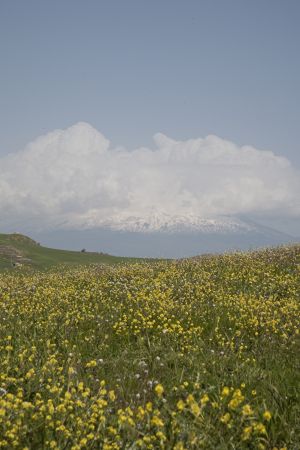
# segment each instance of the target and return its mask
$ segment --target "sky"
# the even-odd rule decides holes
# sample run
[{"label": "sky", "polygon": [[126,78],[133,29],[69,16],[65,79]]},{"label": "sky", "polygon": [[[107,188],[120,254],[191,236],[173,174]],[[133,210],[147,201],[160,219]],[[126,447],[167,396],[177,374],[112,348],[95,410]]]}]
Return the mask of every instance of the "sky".
[{"label": "sky", "polygon": [[204,217],[222,214],[246,214],[294,235],[300,235],[299,175],[300,165],[299,131],[300,107],[300,62],[299,57],[300,27],[300,4],[298,0],[278,1],[202,0],[118,1],[70,0],[45,2],[8,0],[0,2],[0,124],[0,188],[1,228],[9,229],[30,220],[35,227],[56,226],[99,226],[105,213],[114,221],[132,215],[150,215],[154,207],[169,214],[199,214]]}]

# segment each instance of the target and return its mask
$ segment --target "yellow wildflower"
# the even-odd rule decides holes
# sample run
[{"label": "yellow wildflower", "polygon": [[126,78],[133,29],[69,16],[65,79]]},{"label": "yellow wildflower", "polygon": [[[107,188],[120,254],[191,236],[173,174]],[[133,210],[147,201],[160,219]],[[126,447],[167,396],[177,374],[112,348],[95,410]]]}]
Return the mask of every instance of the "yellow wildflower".
[{"label": "yellow wildflower", "polygon": [[249,404],[245,404],[247,405],[244,405],[242,409],[242,413],[244,416],[248,416],[253,414],[253,411],[250,405]]},{"label": "yellow wildflower", "polygon": [[164,391],[164,389],[162,385],[161,384],[157,384],[155,387],[155,389],[154,389],[156,394],[159,396],[157,397],[161,397]]},{"label": "yellow wildflower", "polygon": [[204,394],[201,399],[200,401],[202,406],[207,405],[205,404],[209,402],[209,396],[206,394]]},{"label": "yellow wildflower", "polygon": [[252,432],[252,426],[248,426],[243,429],[242,436],[241,436],[243,441],[249,440],[250,437]]},{"label": "yellow wildflower", "polygon": [[223,398],[229,395],[230,393],[230,389],[226,386],[224,387],[223,388],[221,393],[221,397]]},{"label": "yellow wildflower", "polygon": [[225,424],[228,424],[231,418],[231,415],[228,413],[224,414],[222,417],[221,415],[220,421]]},{"label": "yellow wildflower", "polygon": [[158,417],[159,416],[154,415],[151,420],[151,424],[158,427],[163,427],[164,425],[163,421]]},{"label": "yellow wildflower", "polygon": [[272,416],[270,412],[271,411],[266,410],[263,415],[263,417],[265,420],[270,421],[272,417]]},{"label": "yellow wildflower", "polygon": [[177,409],[181,411],[184,410],[185,406],[185,402],[184,401],[180,399],[177,403]]}]

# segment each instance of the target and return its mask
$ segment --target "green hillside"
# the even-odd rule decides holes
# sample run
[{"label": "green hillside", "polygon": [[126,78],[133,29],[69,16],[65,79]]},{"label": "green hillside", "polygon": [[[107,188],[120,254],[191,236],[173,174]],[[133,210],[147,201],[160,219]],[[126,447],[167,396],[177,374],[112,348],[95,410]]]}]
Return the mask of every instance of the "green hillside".
[{"label": "green hillside", "polygon": [[28,237],[21,234],[13,233],[15,234],[0,234],[0,270],[7,269],[21,269],[25,267],[40,269],[46,269],[59,264],[74,265],[83,265],[97,263],[113,264],[127,262],[133,262],[137,259],[129,258],[117,257],[101,253],[91,252],[84,252],[61,250],[43,247],[33,240]]},{"label": "green hillside", "polygon": [[[45,271],[3,272],[0,277],[0,449],[5,450],[288,450],[300,450],[300,332],[300,280],[299,275],[300,245],[251,252],[205,256],[195,259],[101,266],[101,270],[95,265]],[[37,246],[29,241],[26,245]]]}]

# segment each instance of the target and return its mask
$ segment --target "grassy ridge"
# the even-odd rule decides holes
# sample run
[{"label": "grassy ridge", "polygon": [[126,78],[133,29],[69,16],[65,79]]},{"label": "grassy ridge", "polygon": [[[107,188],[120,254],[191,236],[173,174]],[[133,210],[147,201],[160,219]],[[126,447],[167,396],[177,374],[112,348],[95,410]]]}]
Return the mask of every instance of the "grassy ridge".
[{"label": "grassy ridge", "polygon": [[299,359],[300,350],[299,327],[300,322],[299,281],[300,246],[251,253],[205,257],[197,260],[132,264],[114,266],[82,268],[17,275],[13,273],[0,274],[0,448],[57,449],[177,449],[224,449],[279,449],[298,450],[300,440],[300,382]]},{"label": "grassy ridge", "polygon": [[43,270],[59,264],[70,265],[79,265],[103,263],[109,264],[132,262],[138,259],[130,258],[115,257],[110,255],[97,253],[60,250],[48,248],[39,245],[34,241],[26,236],[19,234],[0,234],[0,269],[12,269],[14,263],[18,266],[33,268]]}]

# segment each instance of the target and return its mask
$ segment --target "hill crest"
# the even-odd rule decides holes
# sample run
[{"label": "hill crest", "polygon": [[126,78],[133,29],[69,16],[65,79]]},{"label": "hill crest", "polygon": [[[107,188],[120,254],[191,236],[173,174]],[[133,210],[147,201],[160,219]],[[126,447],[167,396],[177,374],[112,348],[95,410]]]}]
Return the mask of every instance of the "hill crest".
[{"label": "hill crest", "polygon": [[0,269],[9,269],[23,267],[35,269],[47,269],[59,264],[69,265],[106,264],[113,264],[137,260],[133,258],[116,257],[100,252],[76,251],[55,249],[42,246],[37,242],[29,237],[20,233],[13,233],[11,234],[0,234]]}]

